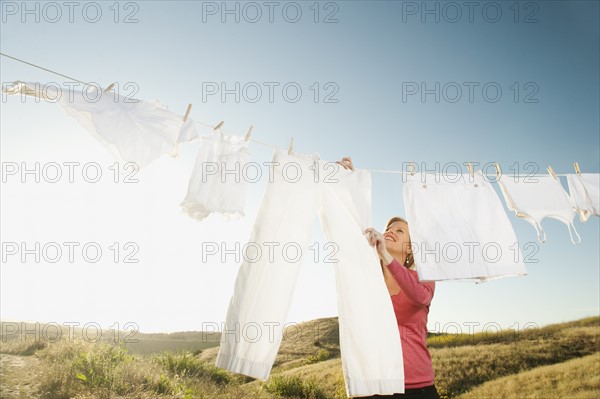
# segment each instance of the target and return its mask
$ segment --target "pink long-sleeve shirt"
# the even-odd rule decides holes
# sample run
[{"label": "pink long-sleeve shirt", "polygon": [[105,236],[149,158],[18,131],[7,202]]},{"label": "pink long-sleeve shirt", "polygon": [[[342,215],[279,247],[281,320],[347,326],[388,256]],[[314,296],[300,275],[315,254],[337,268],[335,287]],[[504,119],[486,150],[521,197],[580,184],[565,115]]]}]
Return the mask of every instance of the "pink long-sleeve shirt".
[{"label": "pink long-sleeve shirt", "polygon": [[435,291],[435,282],[419,282],[417,272],[406,268],[395,259],[387,266],[401,289],[399,293],[391,296],[392,302],[400,333],[403,356],[405,379],[405,388],[420,388],[434,384],[434,373],[430,354],[426,346],[427,322],[429,307]]}]

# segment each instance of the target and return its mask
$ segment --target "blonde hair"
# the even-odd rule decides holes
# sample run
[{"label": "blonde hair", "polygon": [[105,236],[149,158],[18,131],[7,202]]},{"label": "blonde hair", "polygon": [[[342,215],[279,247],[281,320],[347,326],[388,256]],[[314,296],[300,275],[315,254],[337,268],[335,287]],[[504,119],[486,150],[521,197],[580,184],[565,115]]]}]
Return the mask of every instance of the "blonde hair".
[{"label": "blonde hair", "polygon": [[[390,226],[392,224],[396,222],[402,222],[407,224],[408,226],[408,222],[403,218],[396,216],[394,217],[393,217],[387,222],[385,230],[387,230]],[[412,254],[412,253],[408,254],[405,261],[404,266],[410,269],[414,269],[414,258]],[[411,245],[411,242],[409,241],[408,245]]]}]

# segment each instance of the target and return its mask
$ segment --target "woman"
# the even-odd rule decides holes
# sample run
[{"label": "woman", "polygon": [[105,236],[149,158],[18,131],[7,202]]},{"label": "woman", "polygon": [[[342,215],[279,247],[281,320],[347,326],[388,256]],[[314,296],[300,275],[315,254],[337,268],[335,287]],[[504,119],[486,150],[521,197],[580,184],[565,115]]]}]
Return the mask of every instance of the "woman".
[{"label": "woman", "polygon": [[[369,244],[377,249],[384,278],[387,288],[390,294],[400,333],[403,355],[405,386],[405,394],[383,395],[375,395],[370,398],[398,398],[439,399],[439,395],[434,384],[434,374],[430,354],[426,346],[427,326],[427,318],[430,304],[436,287],[434,282],[419,282],[417,273],[415,269],[407,221],[399,217],[392,217],[387,224],[383,234],[372,228],[366,228],[365,233]],[[351,159],[345,156],[338,164],[347,169],[354,170]]]}]

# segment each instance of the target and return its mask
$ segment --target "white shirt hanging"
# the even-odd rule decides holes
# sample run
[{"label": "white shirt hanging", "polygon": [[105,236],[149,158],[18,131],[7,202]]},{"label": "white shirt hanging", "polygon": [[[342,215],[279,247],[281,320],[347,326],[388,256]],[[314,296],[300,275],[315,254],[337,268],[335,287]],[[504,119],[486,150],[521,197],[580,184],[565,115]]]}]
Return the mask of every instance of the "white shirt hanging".
[{"label": "white shirt hanging", "polygon": [[586,222],[589,218],[590,215],[600,216],[600,174],[596,173],[582,173],[580,174],[569,174],[567,177],[569,192],[575,202],[580,218],[581,222]]},{"label": "white shirt hanging", "polygon": [[183,117],[172,112],[165,106],[156,101],[146,101],[131,99],[111,91],[105,92],[93,86],[88,86],[87,90],[70,92],[65,91],[58,102],[68,114],[80,123],[88,132],[109,149],[116,159],[121,162],[134,162],[141,169],[164,154],[177,155],[177,144],[182,126],[187,128],[184,137],[194,136],[189,130],[189,125],[184,125]]},{"label": "white shirt hanging", "polygon": [[247,187],[247,182],[243,172],[249,158],[248,143],[243,137],[239,136],[221,134],[219,130],[210,135],[200,137],[200,146],[189,182],[187,194],[181,205],[182,211],[194,219],[203,220],[211,213],[215,212],[223,214],[228,218],[238,219],[244,216]]},{"label": "white shirt hanging", "polygon": [[407,175],[403,189],[406,217],[408,222],[414,259],[419,279],[423,281],[458,280],[480,282],[501,277],[523,275],[527,274],[514,230],[493,188],[479,170],[472,178],[469,174],[451,175],[419,174]]}]

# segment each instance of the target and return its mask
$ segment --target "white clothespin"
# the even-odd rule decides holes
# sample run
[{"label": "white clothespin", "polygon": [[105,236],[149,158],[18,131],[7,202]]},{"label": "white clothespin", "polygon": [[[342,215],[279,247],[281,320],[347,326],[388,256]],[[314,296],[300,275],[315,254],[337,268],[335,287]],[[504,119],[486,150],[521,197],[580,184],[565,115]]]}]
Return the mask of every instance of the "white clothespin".
[{"label": "white clothespin", "polygon": [[244,141],[247,142],[249,140],[253,130],[253,125],[251,125],[245,136],[245,137]]},{"label": "white clothespin", "polygon": [[288,155],[292,155],[293,151],[294,138],[292,136],[289,146],[288,151]]},{"label": "white clothespin", "polygon": [[192,108],[192,103],[188,104],[185,114],[183,118],[183,122],[186,122],[190,113]]}]

